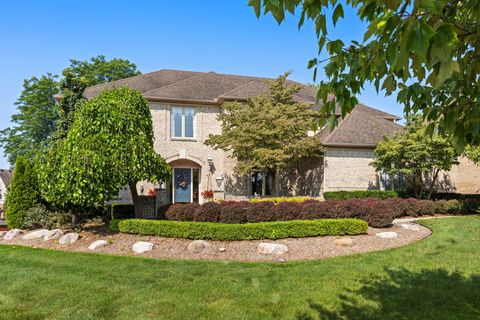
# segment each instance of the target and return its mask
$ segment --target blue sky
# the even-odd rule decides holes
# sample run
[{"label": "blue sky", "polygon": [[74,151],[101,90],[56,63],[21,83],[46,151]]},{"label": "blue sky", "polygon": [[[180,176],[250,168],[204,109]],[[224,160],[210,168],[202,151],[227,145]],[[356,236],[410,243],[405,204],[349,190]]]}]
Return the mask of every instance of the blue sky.
[{"label": "blue sky", "polygon": [[[39,76],[48,72],[59,74],[68,64],[69,59],[86,59],[101,54],[109,58],[125,58],[137,64],[139,70],[144,73],[166,68],[271,77],[275,77],[288,70],[292,70],[291,79],[306,83],[312,81],[312,71],[307,69],[307,61],[316,56],[317,50],[315,33],[311,24],[306,24],[299,32],[297,28],[298,17],[288,15],[286,23],[279,26],[269,15],[257,19],[246,0],[214,0],[156,1],[152,0],[130,1],[109,0],[97,1],[90,0],[74,1],[53,0],[45,1],[17,1],[4,2],[0,14],[0,128],[10,127],[10,116],[16,112],[14,104],[21,91],[23,80],[32,76]],[[350,9],[345,11],[345,20],[340,21],[335,29],[331,29],[331,38],[339,38],[346,42],[352,39],[361,40],[365,27]],[[396,102],[394,97],[384,97],[383,93],[377,95],[373,87],[367,87],[360,99],[363,103],[398,115],[402,115],[402,108]],[[9,167],[0,150],[0,168]],[[323,76],[320,72],[317,80],[321,80]]]}]

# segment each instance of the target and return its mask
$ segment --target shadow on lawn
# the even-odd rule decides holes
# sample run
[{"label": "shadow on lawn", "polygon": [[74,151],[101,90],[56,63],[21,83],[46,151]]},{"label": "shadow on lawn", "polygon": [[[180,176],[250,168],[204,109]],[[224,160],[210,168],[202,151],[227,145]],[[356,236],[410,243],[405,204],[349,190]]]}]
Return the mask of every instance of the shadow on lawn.
[{"label": "shadow on lawn", "polygon": [[345,289],[345,293],[340,295],[340,306],[335,310],[329,310],[314,301],[308,301],[311,311],[297,314],[297,320],[324,319],[438,319],[480,319],[480,275],[466,277],[456,272],[450,273],[444,269],[432,270],[426,270],[415,272],[404,269],[387,269],[385,277],[366,280],[357,291]]}]

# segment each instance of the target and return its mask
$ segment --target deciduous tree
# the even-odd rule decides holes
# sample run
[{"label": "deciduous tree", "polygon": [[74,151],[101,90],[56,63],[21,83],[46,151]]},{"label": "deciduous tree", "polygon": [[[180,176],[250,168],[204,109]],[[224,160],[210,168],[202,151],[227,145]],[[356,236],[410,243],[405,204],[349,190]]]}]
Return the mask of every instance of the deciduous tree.
[{"label": "deciduous tree", "polygon": [[[244,174],[259,171],[267,173],[274,177],[278,171],[287,167],[302,157],[311,157],[320,155],[322,151],[320,140],[314,137],[308,137],[307,132],[311,130],[317,114],[309,108],[308,104],[296,102],[293,95],[301,89],[299,85],[287,84],[288,72],[275,80],[268,82],[269,92],[250,99],[246,103],[236,102],[228,102],[224,104],[224,112],[219,115],[218,119],[221,123],[222,133],[218,135],[211,135],[205,143],[228,152],[238,160],[236,167],[237,172]],[[265,182],[262,188],[265,194]]]},{"label": "deciduous tree", "polygon": [[449,171],[456,160],[456,152],[449,140],[443,136],[437,133],[431,136],[425,134],[426,127],[419,117],[414,117],[408,120],[405,130],[397,135],[386,137],[377,146],[374,152],[376,158],[371,164],[377,171],[381,171],[390,175],[402,174],[407,178],[409,185],[413,187],[415,196],[421,199],[425,194],[428,199],[435,190],[435,185],[438,180],[439,171]]},{"label": "deciduous tree", "polygon": [[[51,142],[52,138],[64,138],[73,120],[74,111],[77,104],[81,100],[84,89],[89,86],[121,79],[140,74],[135,65],[128,60],[120,59],[107,60],[101,55],[85,61],[70,60],[70,66],[63,71],[61,80],[58,76],[49,73],[38,78],[34,77],[24,81],[23,90],[16,103],[19,112],[11,117],[12,126],[0,132],[0,145],[12,166],[18,156],[23,155],[31,159],[41,149],[43,153],[43,147]],[[56,105],[55,97],[59,92],[64,98]]]},{"label": "deciduous tree", "polygon": [[48,202],[62,207],[103,205],[107,201],[117,195],[121,187],[129,184],[136,212],[138,216],[138,198],[136,186],[137,181],[148,180],[154,182],[164,180],[169,177],[171,171],[165,160],[154,151],[153,144],[154,138],[152,120],[148,103],[144,99],[139,92],[125,87],[104,91],[98,96],[90,100],[82,102],[76,112],[74,122],[65,139],[56,141],[39,160],[39,172],[43,195]]},{"label": "deciduous tree", "polygon": [[[318,96],[324,103],[323,113],[329,116],[333,126],[337,122],[334,113],[336,104],[340,106],[344,115],[352,110],[357,102],[355,96],[361,93],[366,83],[373,83],[377,90],[382,90],[388,95],[397,94],[397,101],[402,103],[407,114],[421,112],[430,123],[428,132],[432,134],[435,126],[449,134],[458,151],[462,151],[466,144],[480,145],[480,107],[478,78],[480,73],[480,43],[479,32],[480,2],[476,0],[457,1],[393,0],[380,1],[372,0],[349,0],[345,2],[334,0],[317,1],[301,0],[249,0],[258,17],[262,12],[271,14],[280,23],[284,21],[286,12],[294,13],[298,7],[300,13],[299,28],[308,20],[312,20],[317,34],[319,51],[326,49],[329,58],[322,60],[316,58],[309,61],[309,67],[314,68],[314,76],[318,66],[322,65],[329,81],[322,81],[319,86]],[[331,18],[334,26],[343,17],[345,4],[353,8],[367,27],[362,39],[345,43],[340,39],[332,39],[327,28],[327,18]]]}]

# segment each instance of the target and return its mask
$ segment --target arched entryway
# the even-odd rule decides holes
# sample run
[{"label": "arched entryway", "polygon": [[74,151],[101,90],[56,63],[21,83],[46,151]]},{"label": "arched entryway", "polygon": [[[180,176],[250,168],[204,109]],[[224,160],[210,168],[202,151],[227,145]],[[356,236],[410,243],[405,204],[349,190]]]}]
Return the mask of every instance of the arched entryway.
[{"label": "arched entryway", "polygon": [[169,162],[169,164],[173,170],[173,175],[171,181],[169,181],[167,188],[171,202],[172,203],[182,203],[199,202],[201,179],[201,165],[191,160],[185,159],[179,159]]}]

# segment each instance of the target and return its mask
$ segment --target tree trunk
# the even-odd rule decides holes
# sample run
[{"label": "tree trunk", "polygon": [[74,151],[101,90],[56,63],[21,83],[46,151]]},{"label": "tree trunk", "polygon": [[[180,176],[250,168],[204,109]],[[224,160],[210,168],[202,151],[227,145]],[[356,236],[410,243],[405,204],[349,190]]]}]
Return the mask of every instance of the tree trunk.
[{"label": "tree trunk", "polygon": [[133,182],[129,184],[129,186],[130,190],[134,207],[134,212],[135,218],[141,218],[140,210],[139,205],[139,201],[138,194],[136,186],[138,184],[135,182]]},{"label": "tree trunk", "polygon": [[427,199],[430,199],[433,193],[435,188],[435,184],[438,177],[439,172],[440,170],[435,168],[433,176],[431,183],[429,187],[429,191],[427,197]]},{"label": "tree trunk", "polygon": [[277,181],[276,180],[277,176],[276,171],[272,170],[270,173],[270,174],[272,178],[272,195],[275,197],[279,196],[278,195]]},{"label": "tree trunk", "polygon": [[261,195],[264,196],[266,195],[267,180],[267,176],[266,172],[262,172],[262,188]]}]

